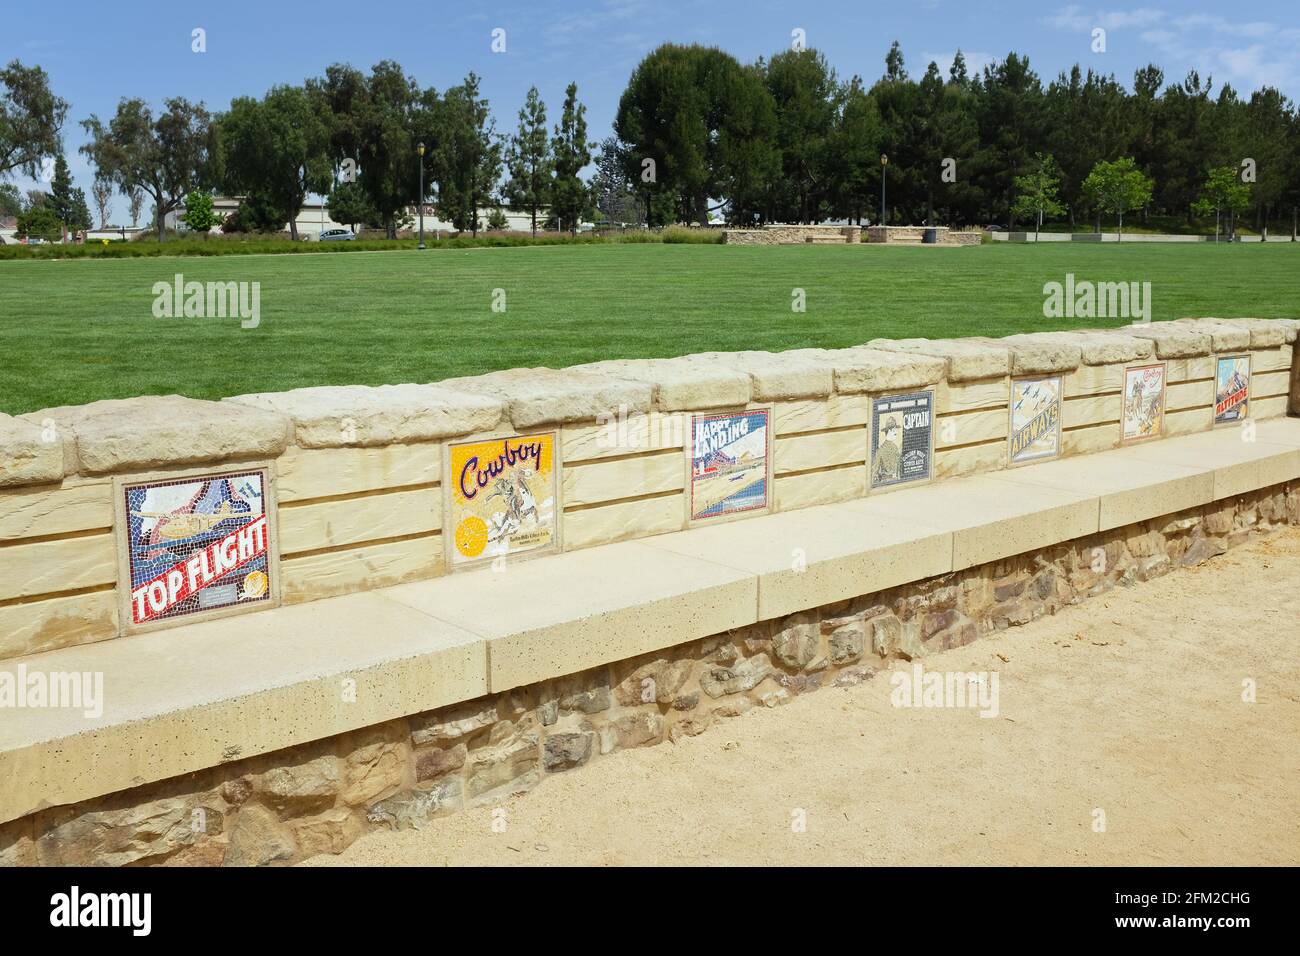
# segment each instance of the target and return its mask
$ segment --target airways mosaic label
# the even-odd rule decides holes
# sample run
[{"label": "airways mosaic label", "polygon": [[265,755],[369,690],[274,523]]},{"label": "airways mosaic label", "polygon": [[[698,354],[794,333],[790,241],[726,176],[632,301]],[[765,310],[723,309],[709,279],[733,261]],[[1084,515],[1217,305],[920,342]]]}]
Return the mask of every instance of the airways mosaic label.
[{"label": "airways mosaic label", "polygon": [[1009,458],[1012,464],[1058,457],[1060,449],[1062,378],[1057,376],[1037,379],[1012,380],[1010,401]]}]

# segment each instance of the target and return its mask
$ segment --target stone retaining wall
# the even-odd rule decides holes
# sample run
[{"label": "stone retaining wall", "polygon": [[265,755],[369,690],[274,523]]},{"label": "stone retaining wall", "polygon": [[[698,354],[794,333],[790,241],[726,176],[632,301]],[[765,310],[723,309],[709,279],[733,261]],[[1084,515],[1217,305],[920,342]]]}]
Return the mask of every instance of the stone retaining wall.
[{"label": "stone retaining wall", "polygon": [[204,401],[164,395],[0,417],[0,660],[128,635],[121,531],[123,483],[245,468],[265,469],[271,492],[273,586],[266,607],[393,585],[447,573],[445,453],[450,442],[551,431],[556,441],[558,548],[566,551],[688,528],[690,481],[682,445],[694,414],[766,410],[770,423],[770,513],[874,495],[869,478],[872,402],[903,391],[934,391],[932,480],[1008,467],[1009,391],[1015,377],[1061,376],[1061,455],[1087,453],[1119,445],[1125,369],[1158,362],[1166,366],[1166,436],[1209,430],[1213,418],[1215,357],[1248,354],[1251,417],[1281,416],[1300,389],[1292,384],[1297,321],[1194,319],[1109,330],[946,340],[876,340],[855,348],[704,354],[671,359],[608,361],[565,369],[512,370],[433,384],[315,388]]},{"label": "stone retaining wall", "polygon": [[[867,229],[867,242],[875,244],[923,244],[924,234],[927,228],[922,226],[872,226]],[[982,238],[980,231],[965,230],[959,231],[943,227],[933,227],[936,232],[937,244],[946,246],[959,245],[964,246],[981,244]]]},{"label": "stone retaining wall", "polygon": [[892,667],[1052,613],[1066,606],[1200,563],[1284,525],[1300,525],[1300,484],[1292,483],[904,586],[461,704],[78,804],[51,808],[0,826],[0,865],[255,865],[292,863],[320,853],[338,853],[370,829],[418,827],[429,818],[470,808],[498,808],[506,798],[617,750],[679,740],[758,707],[780,706],[799,694],[871,681]]},{"label": "stone retaining wall", "polygon": [[755,229],[724,229],[722,243],[727,244],[764,245],[805,244],[809,242],[856,243],[861,242],[861,226],[835,226],[784,224],[774,224]]}]

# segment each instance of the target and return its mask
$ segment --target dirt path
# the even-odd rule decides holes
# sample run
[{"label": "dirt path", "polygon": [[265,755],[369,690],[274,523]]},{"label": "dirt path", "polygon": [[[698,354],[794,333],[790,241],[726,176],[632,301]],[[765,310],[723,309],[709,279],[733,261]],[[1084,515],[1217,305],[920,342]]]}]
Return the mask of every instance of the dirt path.
[{"label": "dirt path", "polygon": [[[492,832],[492,808],[480,808],[432,821],[423,830],[369,834],[340,856],[310,860],[319,865],[628,864],[1170,864],[1247,865],[1300,863],[1300,552],[1300,531],[1289,529],[1203,564],[925,660],[925,670],[998,671],[999,716],[983,719],[973,710],[895,708],[887,673],[854,688],[824,689],[773,710],[752,711],[680,743],[612,754],[578,770],[549,778],[535,791],[506,803],[506,832]],[[1257,703],[1242,702],[1243,679],[1257,684]],[[1093,832],[1097,810],[1105,813],[1105,832]],[[805,811],[803,833],[791,824]]]}]

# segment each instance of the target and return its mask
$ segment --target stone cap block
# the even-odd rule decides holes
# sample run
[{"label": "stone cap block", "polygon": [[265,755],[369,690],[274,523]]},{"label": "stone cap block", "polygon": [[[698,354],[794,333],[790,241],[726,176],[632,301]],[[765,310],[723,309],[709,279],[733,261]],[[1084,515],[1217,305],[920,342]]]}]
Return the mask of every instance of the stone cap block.
[{"label": "stone cap block", "polygon": [[516,428],[532,428],[540,425],[589,421],[608,415],[618,416],[621,409],[629,413],[651,411],[652,389],[648,384],[587,372],[540,367],[531,369],[510,369],[477,376],[449,379],[437,384],[447,389],[492,397],[503,402],[509,419]]},{"label": "stone cap block", "polygon": [[1230,319],[1218,318],[1195,319],[1178,319],[1177,322],[1192,324],[1199,322],[1209,322],[1247,330],[1250,334],[1249,348],[1268,348],[1295,343],[1300,325],[1300,320],[1285,319],[1237,318]]},{"label": "stone cap block", "polygon": [[56,432],[48,442],[41,424],[0,413],[0,487],[58,482],[64,477],[64,444]]},{"label": "stone cap block", "polygon": [[1276,330],[1282,333],[1282,344],[1294,344],[1300,336],[1300,319],[1278,318],[1271,319],[1255,318],[1239,318],[1232,321],[1248,325],[1252,331],[1252,345],[1254,345],[1256,330],[1262,331],[1266,329]]},{"label": "stone cap block", "polygon": [[859,346],[842,349],[802,349],[784,353],[827,364],[832,368],[834,388],[836,392],[845,394],[891,392],[932,385],[943,379],[947,361],[940,357]]},{"label": "stone cap block", "polygon": [[185,464],[277,457],[288,445],[291,433],[289,417],[273,411],[234,403],[202,401],[174,395],[98,401],[84,406],[68,406],[38,411],[20,417],[36,424],[50,418],[64,437],[64,465],[66,473],[106,474]]},{"label": "stone cap block", "polygon": [[752,398],[751,380],[749,374],[730,368],[707,365],[678,358],[664,359],[627,359],[599,361],[570,367],[575,371],[597,373],[650,385],[653,390],[654,407],[661,411],[681,411],[746,405]]},{"label": "stone cap block", "polygon": [[743,351],[739,352],[711,352],[688,355],[683,358],[693,363],[719,366],[747,373],[751,377],[752,399],[756,401],[769,401],[826,397],[833,391],[833,370],[827,364],[786,352]]},{"label": "stone cap block", "polygon": [[[1213,318],[1190,318],[1176,320],[1176,324],[1210,336],[1215,351],[1219,352],[1232,351],[1249,348],[1251,344],[1251,333],[1248,327]],[[1276,344],[1281,345],[1281,336],[1278,334]]]},{"label": "stone cap block", "polygon": [[984,342],[994,345],[1005,345],[1011,352],[1011,373],[1017,375],[1074,371],[1082,362],[1082,343],[1056,337],[1049,333],[1023,333],[1000,338],[980,338]]},{"label": "stone cap block", "polygon": [[247,394],[222,400],[227,402],[267,409],[285,415],[293,421],[296,445],[306,448],[354,446],[366,447],[437,440],[490,429],[500,421],[504,407],[500,399],[428,385],[404,384],[380,386],[309,387],[282,392]]},{"label": "stone cap block", "polygon": [[1164,359],[1170,359],[1201,356],[1210,354],[1213,348],[1211,335],[1170,322],[1158,323],[1136,323],[1116,329],[1114,333],[1149,339],[1154,343],[1157,357]]},{"label": "stone cap block", "polygon": [[901,340],[877,339],[867,342],[868,346],[884,350],[910,352],[941,357],[947,360],[946,378],[951,382],[965,381],[1005,376],[1011,371],[1011,352],[1006,346],[988,344],[999,340],[963,339],[940,339],[910,338]]},{"label": "stone cap block", "polygon": [[[1082,365],[1097,365],[1120,364],[1132,361],[1150,359],[1155,356],[1154,343],[1147,339],[1107,332],[1064,330],[1052,332],[1034,333],[1035,337],[1046,341],[1049,337],[1081,347]],[[1018,338],[1013,336],[1008,339]]]}]

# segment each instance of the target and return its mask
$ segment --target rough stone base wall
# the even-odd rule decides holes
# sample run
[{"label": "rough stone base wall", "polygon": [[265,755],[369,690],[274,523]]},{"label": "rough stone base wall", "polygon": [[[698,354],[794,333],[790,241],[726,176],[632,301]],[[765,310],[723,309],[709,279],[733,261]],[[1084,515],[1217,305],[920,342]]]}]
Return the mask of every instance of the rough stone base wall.
[{"label": "rough stone base wall", "polygon": [[984,634],[1020,625],[1119,586],[1133,585],[1203,561],[1286,524],[1300,525],[1300,481],[1062,544],[1024,555],[778,619],[561,678],[74,805],[50,809],[0,826],[0,864],[35,865],[234,865],[290,863],[321,853],[338,853],[369,829],[417,827],[430,817],[499,803],[558,774],[620,749],[677,740],[759,706],[772,707],[824,686],[847,686],[869,680],[892,660],[915,658],[969,643]]}]

